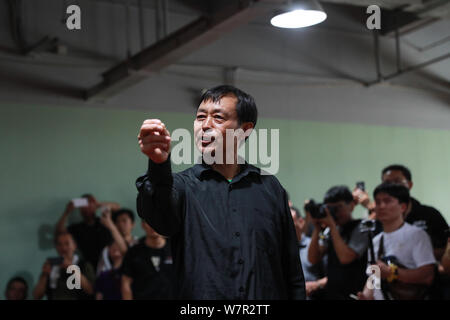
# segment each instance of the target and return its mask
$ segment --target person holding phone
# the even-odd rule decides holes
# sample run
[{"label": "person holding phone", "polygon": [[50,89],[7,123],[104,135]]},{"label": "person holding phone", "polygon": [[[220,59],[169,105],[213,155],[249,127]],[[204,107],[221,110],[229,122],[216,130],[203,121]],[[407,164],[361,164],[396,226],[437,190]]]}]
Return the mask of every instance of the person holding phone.
[{"label": "person holding phone", "polygon": [[[57,223],[55,230],[55,233],[60,233],[68,231],[73,237],[83,258],[87,260],[94,268],[96,268],[103,249],[111,241],[112,237],[110,230],[102,224],[100,218],[96,216],[96,212],[99,208],[107,206],[111,210],[117,210],[121,207],[119,204],[112,202],[98,202],[94,196],[90,194],[85,194],[79,199],[74,199],[67,204],[64,212]],[[82,205],[78,208],[82,218],[82,222],[71,224],[66,228],[67,221],[72,212],[76,209],[75,204]],[[83,205],[82,199],[86,200]]]},{"label": "person holding phone", "polygon": [[[59,257],[48,258],[43,265],[41,274],[37,284],[33,291],[33,296],[35,300],[39,300],[46,296],[48,300],[77,300],[92,299],[94,291],[93,286],[95,275],[93,267],[87,262],[79,257],[75,252],[77,247],[70,233],[66,231],[55,235],[55,247]],[[67,282],[72,273],[67,273],[67,268],[72,265],[77,265],[80,269],[81,273],[80,278],[81,289],[69,289]]]}]

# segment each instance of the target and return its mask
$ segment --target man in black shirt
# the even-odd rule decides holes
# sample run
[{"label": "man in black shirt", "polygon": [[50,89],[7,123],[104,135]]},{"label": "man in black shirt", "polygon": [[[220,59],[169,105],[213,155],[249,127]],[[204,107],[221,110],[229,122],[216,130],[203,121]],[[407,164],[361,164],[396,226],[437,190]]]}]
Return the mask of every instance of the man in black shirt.
[{"label": "man in black shirt", "polygon": [[[439,211],[430,206],[423,205],[417,200],[410,196],[410,201],[405,216],[405,221],[426,231],[430,237],[432,242],[435,257],[439,262],[446,248],[448,236],[446,232],[449,226]],[[401,184],[405,186],[410,190],[412,189],[413,185],[411,173],[409,169],[401,165],[391,165],[383,169],[382,174],[382,181]]]},{"label": "man in black shirt", "polygon": [[128,250],[124,258],[121,269],[122,275],[122,282],[121,289],[123,300],[164,300],[173,298],[173,272],[172,259],[168,240],[157,233],[143,220],[141,225],[145,231],[146,236],[140,239],[138,244],[135,245]]},{"label": "man in black shirt", "polygon": [[82,222],[69,225],[67,228],[65,226],[69,216],[75,209],[72,201],[68,203],[64,212],[56,226],[56,233],[62,233],[66,231],[71,233],[83,258],[88,262],[96,269],[99,258],[104,247],[108,245],[112,238],[110,231],[106,227],[101,224],[100,219],[96,215],[96,210],[102,206],[107,206],[112,210],[116,210],[120,208],[119,204],[112,202],[105,202],[99,203],[92,194],[86,194],[81,197],[88,199],[88,206],[80,208],[80,212],[83,220]]},{"label": "man in black shirt", "polygon": [[[138,137],[141,150],[149,159],[147,174],[138,178],[136,184],[138,190],[137,207],[138,214],[144,219],[160,234],[171,237],[178,297],[186,299],[305,299],[305,285],[298,250],[295,230],[289,208],[286,192],[274,176],[261,174],[261,170],[247,163],[239,164],[237,160],[237,148],[240,142],[226,140],[226,130],[236,130],[241,129],[245,132],[254,128],[257,118],[257,108],[251,96],[232,86],[220,86],[206,91],[202,96],[194,124],[196,144],[203,156],[222,154],[225,160],[232,154],[232,161],[197,164],[181,173],[172,174],[169,154],[170,150],[170,135],[164,124],[158,119],[145,120]],[[221,140],[226,143],[212,143]]]}]

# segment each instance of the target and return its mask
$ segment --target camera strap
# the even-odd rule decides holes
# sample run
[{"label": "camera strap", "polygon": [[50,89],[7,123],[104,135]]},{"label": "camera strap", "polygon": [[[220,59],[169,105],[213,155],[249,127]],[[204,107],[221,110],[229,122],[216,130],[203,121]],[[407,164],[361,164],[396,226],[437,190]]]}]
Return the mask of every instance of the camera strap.
[{"label": "camera strap", "polygon": [[[384,237],[382,234],[381,237],[380,242],[377,254],[379,260],[383,258],[385,254],[384,245]],[[385,300],[392,300],[391,296],[389,294],[386,289],[386,281],[381,281],[381,291]]]}]

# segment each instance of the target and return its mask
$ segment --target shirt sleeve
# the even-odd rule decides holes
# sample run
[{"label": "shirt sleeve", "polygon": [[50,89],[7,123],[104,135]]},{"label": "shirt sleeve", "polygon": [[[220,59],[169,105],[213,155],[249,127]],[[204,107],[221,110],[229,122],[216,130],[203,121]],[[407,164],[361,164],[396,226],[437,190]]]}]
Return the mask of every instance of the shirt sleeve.
[{"label": "shirt sleeve", "polygon": [[172,236],[180,230],[182,219],[182,206],[184,194],[184,182],[179,174],[172,174],[170,159],[170,155],[167,160],[161,164],[157,164],[149,159],[147,174],[138,178],[136,182],[136,186],[138,190],[137,203],[137,209],[138,215],[142,218],[160,234],[166,236]]},{"label": "shirt sleeve", "polygon": [[414,243],[413,258],[415,264],[417,268],[427,265],[436,263],[430,238],[426,232],[422,230],[418,230],[417,234],[413,242]]},{"label": "shirt sleeve", "polygon": [[445,248],[447,244],[448,238],[446,231],[448,229],[448,225],[446,221],[439,211],[433,209],[429,213],[432,218],[431,220],[430,231],[429,233],[431,238],[432,244],[434,248]]},{"label": "shirt sleeve", "polygon": [[289,291],[288,294],[289,299],[300,300],[305,300],[306,298],[305,281],[302,267],[298,247],[298,242],[294,225],[288,203],[286,191],[282,188],[283,196],[283,202],[282,207],[283,213],[285,242],[282,247],[285,248],[283,257],[287,272],[287,287]]},{"label": "shirt sleeve", "polygon": [[358,254],[359,258],[360,257],[368,250],[368,235],[360,231],[359,224],[352,232],[351,236],[347,245],[354,251]]},{"label": "shirt sleeve", "polygon": [[132,265],[132,259],[131,255],[133,251],[132,249],[131,249],[127,251],[124,257],[121,267],[121,274],[125,275],[131,278],[134,278],[134,275]]}]

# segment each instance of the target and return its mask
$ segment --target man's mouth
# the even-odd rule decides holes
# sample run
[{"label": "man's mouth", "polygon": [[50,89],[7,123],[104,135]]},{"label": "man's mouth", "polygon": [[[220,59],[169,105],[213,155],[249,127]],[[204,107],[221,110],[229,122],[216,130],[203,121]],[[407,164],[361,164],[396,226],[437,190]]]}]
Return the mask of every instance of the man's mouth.
[{"label": "man's mouth", "polygon": [[215,139],[215,137],[213,136],[202,136],[201,142],[203,147],[207,146],[212,143]]}]

